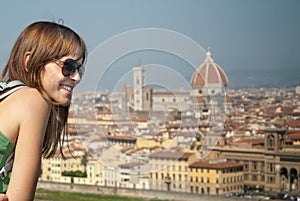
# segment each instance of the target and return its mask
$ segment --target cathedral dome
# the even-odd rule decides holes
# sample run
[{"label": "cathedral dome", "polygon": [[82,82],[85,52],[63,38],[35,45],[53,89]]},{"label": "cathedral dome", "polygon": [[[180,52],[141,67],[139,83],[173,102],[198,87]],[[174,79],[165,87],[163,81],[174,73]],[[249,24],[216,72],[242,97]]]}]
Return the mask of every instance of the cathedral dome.
[{"label": "cathedral dome", "polygon": [[203,63],[197,68],[192,77],[190,83],[192,88],[194,89],[213,86],[222,85],[226,88],[228,87],[228,79],[225,73],[220,66],[213,61],[212,56],[210,49],[209,47],[208,49],[204,63]]}]

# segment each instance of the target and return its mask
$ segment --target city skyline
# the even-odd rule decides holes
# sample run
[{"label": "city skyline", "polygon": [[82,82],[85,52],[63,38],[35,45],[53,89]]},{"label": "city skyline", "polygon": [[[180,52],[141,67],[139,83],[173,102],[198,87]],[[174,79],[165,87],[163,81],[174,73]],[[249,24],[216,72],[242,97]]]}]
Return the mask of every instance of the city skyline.
[{"label": "city skyline", "polygon": [[[211,1],[142,1],[126,0],[80,2],[64,1],[40,2],[31,0],[27,3],[12,1],[3,3],[0,9],[3,16],[0,20],[2,29],[0,43],[0,62],[2,70],[15,40],[23,28],[34,21],[40,20],[57,21],[61,18],[65,24],[76,30],[86,41],[90,57],[98,47],[122,34],[137,30],[152,28],[170,31],[180,34],[198,44],[203,49],[191,67],[195,68],[203,62],[203,54],[210,46],[215,62],[223,68],[230,80],[229,88],[294,86],[300,84],[298,77],[300,69],[299,65],[300,59],[299,54],[300,46],[299,1],[293,0],[287,2],[279,0],[256,1],[241,1],[233,0],[221,1],[217,0]],[[119,60],[114,60],[109,67],[112,73],[107,76],[112,80],[108,84],[113,88],[119,79],[111,76],[120,71],[122,76],[130,71],[134,66],[155,64],[168,67],[181,76],[188,82],[195,70],[188,67],[187,63],[166,53],[161,55],[159,51],[150,52],[144,50],[139,52],[131,52],[125,55],[120,55]],[[107,68],[103,66],[87,66],[86,75],[78,89],[95,89],[102,78],[97,68]],[[89,75],[97,72],[96,79],[89,79]],[[197,57],[194,51],[192,57]],[[130,41],[131,45],[136,41]],[[114,50],[120,47],[116,46]]]}]

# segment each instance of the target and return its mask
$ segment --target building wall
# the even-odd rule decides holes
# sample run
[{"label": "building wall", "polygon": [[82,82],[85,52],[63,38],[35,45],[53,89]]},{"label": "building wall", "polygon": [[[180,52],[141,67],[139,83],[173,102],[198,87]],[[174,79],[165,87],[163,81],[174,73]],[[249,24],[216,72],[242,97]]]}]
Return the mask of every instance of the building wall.
[{"label": "building wall", "polygon": [[144,102],[145,104],[144,97],[144,92],[143,87],[144,89],[146,81],[145,72],[145,68],[141,66],[137,67],[134,67],[133,70],[133,78],[134,84],[133,82],[134,90],[134,109],[137,111],[142,111],[144,108]]},{"label": "building wall", "polygon": [[300,94],[300,86],[297,86],[295,89],[296,94]]},{"label": "building wall", "polygon": [[[74,158],[72,157],[73,158],[69,158],[66,160],[60,160],[61,164],[61,170],[62,172],[67,171],[77,171],[86,172],[85,167],[82,163],[81,159],[83,158],[79,157]],[[56,159],[58,158],[53,158]]]},{"label": "building wall", "polygon": [[233,161],[242,163],[244,166],[244,183],[250,186],[254,186],[256,185],[263,186],[264,184],[264,166],[265,160],[264,156],[261,151],[254,152],[254,151],[247,152],[243,151],[240,149],[236,149],[232,148],[234,149],[224,149],[220,152],[222,157],[226,158]]},{"label": "building wall", "polygon": [[137,189],[149,189],[149,182],[148,171],[147,173],[148,168],[147,164],[141,164],[139,165],[138,165],[130,167],[120,167],[120,178],[119,187]]},{"label": "building wall", "polygon": [[93,160],[89,160],[86,167],[87,177],[87,183],[85,184],[98,185],[102,182],[102,171],[104,167],[98,160],[94,159]]},{"label": "building wall", "polygon": [[222,164],[228,162],[219,162],[214,164],[215,166],[217,163],[220,168],[204,167],[190,167],[189,175],[190,183],[190,192],[198,194],[217,195],[222,195],[229,194],[234,192],[237,193],[243,193],[244,181],[243,170],[242,166],[238,167],[227,167],[222,168]]},{"label": "building wall", "polygon": [[103,176],[101,184],[102,186],[113,187],[118,187],[120,186],[119,182],[120,184],[120,174],[118,170],[113,168],[107,167],[102,170],[102,174]]},{"label": "building wall", "polygon": [[149,88],[144,88],[144,106],[143,110],[146,111],[151,111],[153,103],[153,89]]},{"label": "building wall", "polygon": [[188,110],[190,106],[189,93],[176,93],[158,92],[153,92],[153,110],[159,110],[159,111],[163,110],[167,111],[169,107],[170,108],[176,108],[181,111]]},{"label": "building wall", "polygon": [[166,200],[183,201],[181,200],[188,201],[233,201],[235,200],[242,201],[250,200],[249,199],[237,197],[215,196],[201,195],[200,197],[198,194],[186,193],[173,192],[159,191],[152,190],[134,189],[123,188],[109,187],[101,187],[93,185],[82,185],[72,184],[74,185],[58,183],[46,182],[39,181],[37,188],[41,189],[45,189],[57,191],[76,192],[89,193],[103,195],[112,195],[130,197],[136,197],[146,199],[161,199]]},{"label": "building wall", "polygon": [[85,172],[86,168],[83,163],[82,165],[82,160],[83,154],[80,152],[74,152],[82,156],[75,156],[71,157],[71,156],[66,160],[65,160],[59,155],[53,157],[48,159],[42,159],[42,172],[40,178],[44,181],[49,181],[67,183],[74,182],[74,178],[72,178],[68,176],[62,176],[63,172],[68,171],[68,172],[73,171],[78,171]]},{"label": "building wall", "polygon": [[[291,153],[286,152],[285,154],[278,152],[278,153],[262,150],[255,152],[250,150],[246,151],[232,149],[219,149],[218,151],[221,155],[229,160],[235,161],[244,164],[244,181],[245,185],[258,187],[263,188],[265,192],[295,192],[299,191],[300,184],[299,180],[300,174],[300,168],[299,151]],[[285,168],[287,172],[284,182],[283,176],[281,173]],[[295,174],[293,179],[290,173],[294,171]]]},{"label": "building wall", "polygon": [[189,187],[188,189],[189,184],[188,175],[188,167],[189,165],[197,160],[197,158],[196,154],[192,154],[187,160],[170,158],[154,158],[150,159],[149,164],[151,169],[150,178],[150,189],[155,190],[169,191],[184,192],[189,192]]},{"label": "building wall", "polygon": [[156,146],[165,147],[176,146],[177,144],[176,139],[162,139],[161,141],[152,139],[137,138],[136,145],[137,148],[143,148],[141,147],[148,148],[154,147]]}]

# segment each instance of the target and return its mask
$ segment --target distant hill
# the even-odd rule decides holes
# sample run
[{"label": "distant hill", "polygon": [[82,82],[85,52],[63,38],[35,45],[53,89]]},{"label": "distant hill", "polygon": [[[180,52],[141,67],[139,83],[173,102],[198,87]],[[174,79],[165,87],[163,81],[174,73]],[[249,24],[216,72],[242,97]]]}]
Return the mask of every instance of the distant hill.
[{"label": "distant hill", "polygon": [[229,81],[229,87],[232,88],[236,89],[243,88],[271,88],[276,87],[274,88],[287,87],[294,87],[300,85],[300,67],[298,68],[291,68],[271,70],[237,70],[227,71],[226,73],[228,77]]}]

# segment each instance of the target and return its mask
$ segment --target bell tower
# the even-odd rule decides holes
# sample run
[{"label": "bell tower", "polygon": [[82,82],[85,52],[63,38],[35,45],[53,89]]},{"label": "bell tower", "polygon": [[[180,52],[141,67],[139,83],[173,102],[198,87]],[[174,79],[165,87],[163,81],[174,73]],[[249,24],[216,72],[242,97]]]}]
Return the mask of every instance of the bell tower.
[{"label": "bell tower", "polygon": [[146,82],[146,72],[144,67],[142,66],[138,66],[140,67],[134,67],[133,70],[133,77],[134,85],[133,83],[134,89],[134,97],[133,95],[134,103],[134,110],[136,111],[140,111],[144,110],[145,106],[145,95],[144,91]]},{"label": "bell tower", "polygon": [[266,150],[269,151],[277,152],[281,151],[283,147],[285,144],[285,137],[286,129],[268,129],[264,130],[266,133],[265,137],[265,141],[264,145]]}]

